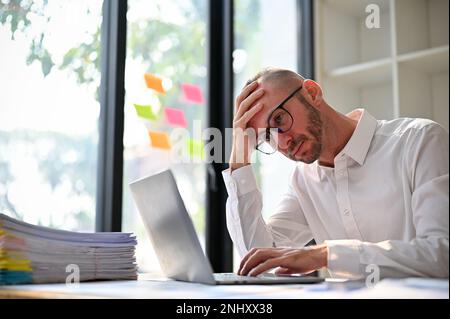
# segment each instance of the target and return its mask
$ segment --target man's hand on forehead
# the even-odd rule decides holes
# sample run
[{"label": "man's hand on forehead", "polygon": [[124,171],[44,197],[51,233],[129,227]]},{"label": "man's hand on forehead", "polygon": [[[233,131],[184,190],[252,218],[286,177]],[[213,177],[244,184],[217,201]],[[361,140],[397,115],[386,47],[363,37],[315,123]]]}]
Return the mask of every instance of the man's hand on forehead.
[{"label": "man's hand on forehead", "polygon": [[259,85],[257,81],[254,81],[243,89],[236,99],[236,104],[237,110],[233,122],[236,129],[238,127],[246,130],[249,120],[261,110],[263,105],[258,100],[264,95],[265,91],[260,87],[258,88]]},{"label": "man's hand on forehead", "polygon": [[251,155],[255,147],[256,137],[256,132],[250,136],[246,131],[249,127],[249,122],[256,114],[262,110],[263,105],[259,100],[264,94],[264,90],[260,87],[258,82],[255,81],[244,87],[240,94],[236,97],[236,112],[233,121],[233,147],[230,162],[230,166],[232,169],[236,169],[250,163]]}]

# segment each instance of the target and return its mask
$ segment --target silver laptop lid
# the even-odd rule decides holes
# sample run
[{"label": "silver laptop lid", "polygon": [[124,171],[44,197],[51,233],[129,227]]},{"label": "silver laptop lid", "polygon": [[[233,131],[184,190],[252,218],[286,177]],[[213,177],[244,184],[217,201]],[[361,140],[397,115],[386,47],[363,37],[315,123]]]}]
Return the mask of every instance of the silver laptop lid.
[{"label": "silver laptop lid", "polygon": [[211,284],[215,283],[212,272],[211,265],[204,254],[192,223],[179,192],[173,175],[169,169],[158,174],[141,179],[130,184],[130,189],[138,209],[141,215],[164,274],[168,277],[177,280]]}]

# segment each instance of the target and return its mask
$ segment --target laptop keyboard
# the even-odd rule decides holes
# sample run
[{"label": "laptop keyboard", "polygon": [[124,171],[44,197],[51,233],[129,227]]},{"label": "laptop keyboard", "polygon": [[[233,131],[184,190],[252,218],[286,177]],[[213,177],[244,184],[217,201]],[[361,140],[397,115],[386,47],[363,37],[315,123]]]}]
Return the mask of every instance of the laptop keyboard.
[{"label": "laptop keyboard", "polygon": [[274,274],[268,273],[255,277],[251,276],[244,276],[238,275],[234,273],[215,273],[214,275],[214,279],[218,281],[247,281],[251,280],[252,281],[264,279],[274,279],[278,277]]},{"label": "laptop keyboard", "polygon": [[313,276],[291,275],[278,275],[271,273],[266,273],[256,276],[258,277],[246,276],[242,276],[232,273],[218,273],[213,275],[217,283],[222,284],[310,284],[314,283],[323,282],[324,278],[317,277]]},{"label": "laptop keyboard", "polygon": [[245,280],[253,277],[247,276],[243,276],[232,273],[215,273],[214,275],[214,279],[219,281],[228,280]]}]

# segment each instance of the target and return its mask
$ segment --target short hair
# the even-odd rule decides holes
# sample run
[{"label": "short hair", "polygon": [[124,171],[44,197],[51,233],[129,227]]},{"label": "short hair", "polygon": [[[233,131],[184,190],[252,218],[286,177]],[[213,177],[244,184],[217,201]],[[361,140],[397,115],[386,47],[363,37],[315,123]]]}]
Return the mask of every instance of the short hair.
[{"label": "short hair", "polygon": [[246,86],[253,82],[258,80],[265,81],[289,82],[301,79],[301,80],[305,80],[305,78],[299,74],[290,70],[277,68],[268,67],[263,69],[250,79],[246,82],[245,86]]}]

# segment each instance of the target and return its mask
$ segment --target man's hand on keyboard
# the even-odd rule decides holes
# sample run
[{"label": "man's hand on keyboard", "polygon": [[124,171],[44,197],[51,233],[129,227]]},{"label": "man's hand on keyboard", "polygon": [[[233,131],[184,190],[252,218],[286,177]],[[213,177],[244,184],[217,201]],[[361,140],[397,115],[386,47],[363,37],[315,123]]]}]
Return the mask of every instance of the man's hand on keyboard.
[{"label": "man's hand on keyboard", "polygon": [[306,274],[327,266],[327,248],[326,244],[322,244],[298,249],[280,248],[253,248],[242,260],[239,268],[238,275],[245,275],[256,276],[271,269],[279,267],[278,268],[275,273],[278,274]]}]

